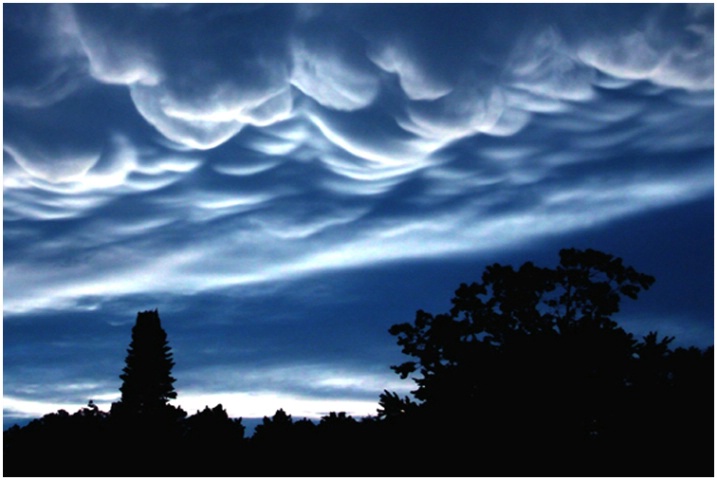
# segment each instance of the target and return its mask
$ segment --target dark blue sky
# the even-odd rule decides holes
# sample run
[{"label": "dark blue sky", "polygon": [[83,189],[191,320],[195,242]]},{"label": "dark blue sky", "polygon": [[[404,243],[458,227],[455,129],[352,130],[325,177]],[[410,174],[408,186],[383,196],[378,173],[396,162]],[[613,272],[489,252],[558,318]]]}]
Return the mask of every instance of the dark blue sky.
[{"label": "dark blue sky", "polygon": [[383,388],[406,393],[413,388],[388,368],[404,359],[387,330],[394,323],[412,321],[416,310],[446,311],[457,285],[479,279],[485,265],[498,263],[555,265],[561,247],[596,248],[615,254],[658,281],[638,302],[626,304],[616,320],[638,336],[652,330],[677,337],[675,344],[705,346],[713,344],[714,280],[714,13],[712,4],[551,4],[246,5],[4,4],[3,11],[4,416],[6,422],[66,408],[72,412],[92,399],[104,408],[119,396],[120,374],[137,311],[158,308],[175,355],[178,403],[190,412],[222,402],[232,416],[258,417],[282,408],[296,417],[317,417],[331,410],[373,415]]}]

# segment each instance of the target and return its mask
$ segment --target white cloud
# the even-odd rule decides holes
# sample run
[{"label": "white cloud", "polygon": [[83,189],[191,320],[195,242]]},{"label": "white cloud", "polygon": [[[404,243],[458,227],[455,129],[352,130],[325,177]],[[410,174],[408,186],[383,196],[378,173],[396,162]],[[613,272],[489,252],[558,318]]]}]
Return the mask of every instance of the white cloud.
[{"label": "white cloud", "polygon": [[[496,157],[496,167],[503,168],[500,194],[474,195],[457,207],[437,210],[430,197],[422,194],[422,208],[408,209],[397,215],[370,217],[366,208],[325,209],[322,214],[300,215],[300,204],[282,202],[286,212],[257,208],[257,202],[270,206],[274,200],[267,196],[217,195],[203,194],[193,197],[192,204],[208,213],[241,207],[248,202],[251,211],[244,210],[233,222],[232,234],[227,234],[224,227],[206,224],[200,235],[185,237],[187,233],[215,216],[187,215],[180,202],[174,207],[168,204],[140,222],[154,221],[160,226],[171,217],[186,219],[165,231],[166,235],[184,240],[165,246],[160,242],[151,247],[152,231],[142,232],[135,239],[123,237],[129,232],[121,227],[116,231],[103,223],[83,231],[82,241],[87,247],[72,244],[78,240],[69,236],[53,247],[39,238],[35,243],[48,256],[57,248],[69,262],[38,270],[32,257],[6,259],[4,307],[6,312],[19,312],[45,308],[69,308],[84,296],[102,297],[153,292],[193,293],[231,286],[293,278],[311,273],[378,264],[402,259],[436,257],[465,252],[483,251],[543,236],[569,232],[589,227],[631,214],[700,197],[710,193],[714,185],[707,167],[692,169],[681,174],[649,172],[622,177],[607,175],[546,186],[534,192],[535,198],[525,205],[512,202],[524,182],[535,183],[562,164],[546,164],[531,171],[519,166],[522,161]],[[457,195],[499,185],[497,177],[486,184],[478,176],[475,181],[454,182],[447,178],[452,194]],[[510,208],[501,214],[491,213],[500,205]],[[81,256],[85,248],[94,253],[90,257]],[[127,243],[113,244],[116,238],[124,238]],[[535,159],[551,158],[548,151]],[[81,263],[70,261],[74,257],[83,259]]]},{"label": "white cloud", "polygon": [[[357,369],[339,369],[328,365],[313,364],[307,365],[277,366],[244,370],[235,368],[213,367],[206,369],[182,372],[182,384],[187,387],[177,387],[177,399],[170,403],[180,407],[190,415],[221,403],[231,417],[258,418],[265,416],[271,417],[280,407],[295,419],[305,418],[318,419],[332,411],[345,413],[357,417],[377,414],[379,394],[386,388],[406,396],[415,385],[409,381],[400,381],[390,372],[379,375]],[[118,401],[120,396],[117,390],[101,390],[104,386],[96,383],[85,382],[65,385],[45,385],[44,390],[51,389],[54,395],[41,399],[37,398],[41,390],[19,387],[14,394],[4,396],[4,411],[15,417],[34,418],[63,409],[71,414],[87,405],[87,401],[69,401],[62,398],[87,396],[103,411],[109,411],[112,402]]]},{"label": "white cloud", "polygon": [[369,106],[377,96],[379,89],[379,83],[376,75],[360,70],[343,60],[340,54],[328,48],[316,51],[299,41],[295,41],[291,47],[293,59],[293,68],[290,82],[305,94],[324,106],[333,109],[345,111],[357,110]]},{"label": "white cloud", "polygon": [[188,102],[175,97],[173,93],[163,85],[149,86],[132,84],[130,88],[131,96],[138,110],[149,123],[170,140],[194,149],[208,150],[224,143],[237,134],[247,125],[266,126],[288,119],[292,114],[292,97],[288,89],[253,93],[242,93],[240,87],[225,88],[221,86],[214,88],[208,84],[202,93]]},{"label": "white cloud", "polygon": [[82,178],[95,164],[99,159],[99,153],[78,151],[61,153],[48,151],[40,147],[29,143],[17,144],[11,140],[6,140],[3,148],[24,171],[34,177],[52,183],[66,183]]},{"label": "white cloud", "polygon": [[236,120],[191,120],[187,118],[182,118],[167,112],[164,107],[164,103],[171,103],[171,98],[164,96],[161,89],[143,86],[133,85],[130,90],[132,98],[140,114],[161,133],[169,139],[180,144],[199,150],[208,150],[221,144],[236,135],[246,124]]},{"label": "white cloud", "polygon": [[163,74],[156,66],[156,60],[149,50],[129,36],[125,36],[122,43],[118,42],[105,32],[96,30],[90,26],[79,21],[72,6],[64,6],[62,15],[58,19],[58,25],[67,35],[80,45],[89,62],[90,74],[99,81],[110,84],[127,85],[137,83],[145,85],[156,85],[161,79]]},{"label": "white cloud", "polygon": [[591,99],[594,94],[592,87],[594,72],[576,60],[558,32],[553,28],[549,28],[539,34],[528,38],[516,46],[512,59],[508,63],[506,74],[509,78],[512,87],[528,91],[539,97],[545,97],[549,99],[575,101],[586,101]]},{"label": "white cloud", "polygon": [[[39,418],[46,414],[56,412],[62,409],[69,413],[73,413],[87,405],[87,403],[61,403],[44,400],[28,400],[11,396],[3,395],[3,410],[5,415],[10,414],[14,417],[31,419],[34,418]],[[108,410],[107,406],[103,406],[103,410]],[[97,402],[98,406],[103,405]]]},{"label": "white cloud", "polygon": [[456,89],[451,93],[430,105],[408,105],[407,110],[408,118],[396,120],[404,130],[444,146],[455,140],[476,135],[480,133],[495,136],[512,136],[526,126],[531,117],[528,112],[522,111],[523,106],[515,108],[518,102],[512,102],[501,87]]},{"label": "white cloud", "polygon": [[374,52],[369,52],[368,56],[375,64],[385,71],[391,73],[398,74],[400,85],[410,100],[427,101],[436,100],[446,95],[451,92],[452,88],[435,79],[431,78],[431,73],[420,67],[404,52],[396,46],[387,46]]},{"label": "white cloud", "polygon": [[628,80],[649,80],[659,85],[694,90],[710,90],[714,88],[714,33],[711,28],[701,25],[693,25],[686,28],[694,38],[691,46],[676,40],[666,47],[657,38],[663,36],[662,32],[656,32],[651,30],[635,31],[620,37],[593,41],[580,48],[578,55],[583,62],[609,75]]},{"label": "white cloud", "polygon": [[[74,218],[78,225],[56,236],[54,247],[39,232],[33,253],[5,258],[5,310],[10,312],[75,305],[82,296],[106,296],[159,291],[192,292],[402,259],[489,249],[551,233],[572,231],[626,215],[708,194],[713,184],[697,159],[674,177],[690,188],[679,188],[663,173],[646,179],[647,164],[630,164],[638,173],[604,185],[585,185],[581,178],[603,178],[597,169],[576,174],[576,165],[613,167],[623,151],[645,156],[709,146],[713,138],[698,128],[713,99],[687,92],[664,108],[661,87],[652,92],[632,91],[630,82],[611,83],[613,90],[596,94],[596,85],[609,75],[669,84],[665,65],[677,66],[677,57],[704,65],[710,31],[692,24],[693,46],[655,44],[653,30],[595,40],[563,36],[558,27],[531,30],[497,66],[504,74],[474,72],[476,62],[467,62],[449,86],[440,78],[425,74],[424,59],[408,55],[412,47],[385,47],[369,54],[346,44],[313,47],[297,33],[287,45],[290,59],[278,57],[252,63],[262,72],[245,80],[241,67],[226,76],[165,70],[153,43],[138,33],[132,38],[103,37],[70,14],[67,34],[81,37],[99,80],[126,84],[140,115],[180,148],[129,139],[134,126],[97,129],[107,135],[98,148],[42,148],[14,133],[5,137],[5,219],[33,221]],[[396,73],[406,94],[377,103],[387,72]],[[75,265],[46,264],[53,253]],[[697,66],[683,69],[699,85]],[[91,214],[108,204],[101,220]],[[185,66],[198,59],[188,55]],[[533,196],[521,204],[521,194]],[[5,225],[10,236],[16,226]]]},{"label": "white cloud", "polygon": [[46,154],[37,148],[22,153],[16,151],[11,143],[5,145],[4,194],[6,212],[11,218],[46,219],[74,218],[82,216],[122,195],[133,192],[154,190],[168,185],[187,175],[203,162],[195,155],[177,154],[163,155],[154,150],[140,149],[122,134],[114,134],[100,156],[84,157],[80,154],[68,154],[66,158]]},{"label": "white cloud", "polygon": [[317,114],[308,114],[308,118],[328,140],[342,151],[366,161],[367,162],[354,162],[356,169],[360,169],[362,164],[367,167],[362,169],[367,173],[371,172],[380,174],[384,172],[395,171],[403,172],[419,169],[424,166],[428,155],[440,146],[439,142],[419,139],[401,140],[382,131],[375,131],[373,136],[357,135],[353,130],[360,130],[360,128],[335,124],[324,116]]}]

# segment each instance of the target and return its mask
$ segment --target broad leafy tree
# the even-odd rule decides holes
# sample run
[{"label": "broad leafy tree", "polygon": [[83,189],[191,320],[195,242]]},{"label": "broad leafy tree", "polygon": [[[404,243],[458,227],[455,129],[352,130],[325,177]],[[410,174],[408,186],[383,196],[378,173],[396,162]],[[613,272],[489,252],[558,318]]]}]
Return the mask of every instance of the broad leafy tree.
[{"label": "broad leafy tree", "polygon": [[[564,355],[573,354],[596,364],[585,368],[605,368],[625,358],[609,358],[629,352],[636,341],[610,318],[619,310],[620,301],[625,297],[635,299],[640,292],[653,284],[654,278],[622,264],[622,260],[598,251],[567,249],[560,252],[560,264],[555,268],[540,268],[529,262],[517,269],[497,264],[487,267],[480,283],[462,284],[456,291],[450,313],[435,315],[419,310],[414,322],[394,325],[390,330],[405,353],[414,359],[392,368],[404,378],[417,372],[415,397],[425,402],[451,397],[451,402],[463,397],[469,399],[486,395],[480,385],[491,378],[498,357],[505,359],[516,354],[529,360],[531,352],[537,356],[528,364],[518,365],[522,369],[541,363],[559,351]],[[563,338],[569,339],[572,351],[562,351],[560,347],[569,348]],[[608,346],[620,348],[613,352],[602,350]]]},{"label": "broad leafy tree", "polygon": [[[520,452],[533,466],[550,461],[546,445],[559,449],[579,464],[579,453],[599,448],[620,434],[624,417],[619,410],[629,395],[627,388],[638,342],[612,319],[624,298],[634,299],[653,284],[654,278],[623,264],[622,259],[594,250],[560,250],[560,262],[555,268],[543,268],[528,262],[518,268],[496,264],[487,267],[479,282],[461,285],[456,291],[450,312],[436,315],[419,310],[413,323],[394,324],[389,331],[411,360],[392,367],[403,379],[411,375],[417,385],[414,395],[421,405],[417,408],[408,400],[385,391],[381,398],[381,415],[390,419],[410,413],[413,425],[423,424],[426,442],[441,438],[445,455],[469,454],[470,448],[461,440],[466,434],[479,443],[483,452],[497,458],[509,451]],[[565,474],[571,471],[550,470],[550,474]]]}]

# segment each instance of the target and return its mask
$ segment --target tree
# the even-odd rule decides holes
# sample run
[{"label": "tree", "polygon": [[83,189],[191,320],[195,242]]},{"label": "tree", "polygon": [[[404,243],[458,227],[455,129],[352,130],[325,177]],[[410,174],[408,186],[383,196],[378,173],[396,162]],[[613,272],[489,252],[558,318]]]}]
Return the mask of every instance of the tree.
[{"label": "tree", "polygon": [[264,442],[284,444],[289,442],[291,436],[293,431],[293,423],[292,416],[288,414],[282,409],[278,409],[272,418],[264,416],[261,423],[255,427],[255,432],[252,439],[255,443],[260,443]]},{"label": "tree", "polygon": [[230,476],[236,467],[237,454],[241,451],[245,444],[244,437],[245,428],[241,419],[230,419],[223,405],[219,404],[213,408],[207,407],[186,419],[182,442],[183,459],[182,476]]},{"label": "tree", "polygon": [[420,404],[412,410],[408,402],[386,392],[382,397],[385,414],[404,413],[425,426],[426,438],[442,438],[445,452],[460,452],[463,434],[481,438],[486,446],[483,451],[495,456],[512,449],[528,456],[533,465],[550,461],[543,448],[561,448],[565,454],[587,445],[601,445],[620,429],[615,425],[619,406],[624,404],[625,388],[635,355],[636,340],[612,320],[624,297],[636,299],[639,293],[653,285],[654,278],[625,265],[620,258],[594,250],[565,249],[560,251],[560,263],[554,268],[541,268],[528,261],[518,268],[496,264],[487,267],[479,283],[461,284],[452,300],[453,308],[447,313],[435,315],[419,310],[414,322],[393,325],[389,331],[411,360],[391,368],[403,378],[412,375],[418,387],[412,392]]},{"label": "tree", "polygon": [[235,447],[239,443],[243,441],[244,437],[245,427],[242,423],[242,418],[236,419],[229,418],[228,414],[221,404],[219,404],[211,409],[207,405],[205,409],[186,419],[187,431],[187,438],[194,448],[199,450],[216,449]]},{"label": "tree", "polygon": [[122,464],[117,466],[117,474],[121,476],[165,476],[175,471],[176,465],[169,464],[163,455],[158,455],[156,446],[161,445],[164,452],[177,451],[183,428],[182,419],[187,415],[182,409],[169,404],[169,400],[176,398],[171,371],[174,364],[166,333],[161,325],[158,310],[138,312],[136,323],[132,329],[132,339],[127,351],[126,364],[120,377],[123,381],[121,388],[121,400],[112,404],[110,415],[111,442],[108,446],[119,457],[124,458]]},{"label": "tree", "polygon": [[124,381],[120,389],[122,394],[120,402],[123,412],[135,414],[155,413],[167,406],[167,402],[177,396],[173,386],[175,379],[170,375],[174,364],[166,333],[161,325],[158,310],[138,312],[136,323],[132,330],[132,338],[126,359],[126,364],[120,377]]},{"label": "tree", "polygon": [[[418,370],[421,376],[414,379],[419,387],[414,393],[419,400],[429,401],[434,394],[444,397],[446,390],[437,387],[447,382],[455,388],[462,388],[452,378],[456,373],[469,370],[480,377],[488,374],[485,367],[492,357],[520,351],[523,356],[531,346],[544,346],[566,336],[578,344],[578,340],[594,341],[596,336],[619,337],[629,346],[635,341],[610,318],[618,311],[621,299],[626,296],[635,300],[640,291],[650,287],[655,278],[624,266],[621,259],[593,250],[564,249],[560,251],[560,264],[554,269],[538,268],[529,261],[516,270],[511,266],[493,265],[486,268],[481,283],[463,284],[456,290],[451,313],[435,315],[419,310],[413,324],[405,323],[393,325],[388,332],[397,337],[403,352],[416,359],[391,368],[404,378]],[[478,393],[466,386],[465,396]]]},{"label": "tree", "polygon": [[379,401],[378,418],[381,419],[389,419],[403,416],[412,410],[416,408],[417,405],[406,395],[402,400],[397,393],[385,390],[381,395],[380,393]]}]

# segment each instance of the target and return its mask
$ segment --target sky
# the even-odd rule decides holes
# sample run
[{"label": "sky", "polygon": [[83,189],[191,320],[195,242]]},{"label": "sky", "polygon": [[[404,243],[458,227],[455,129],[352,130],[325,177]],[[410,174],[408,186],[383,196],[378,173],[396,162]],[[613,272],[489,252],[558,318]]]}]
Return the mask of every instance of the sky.
[{"label": "sky", "polygon": [[387,329],[393,324],[413,321],[417,309],[445,313],[459,283],[476,281],[491,263],[556,265],[560,248],[594,248],[622,257],[627,264],[656,277],[656,284],[637,301],[625,303],[615,320],[638,338],[653,330],[676,337],[673,346],[712,346],[714,337],[714,17],[713,4],[466,4],[199,4],[3,4],[3,409],[5,426],[63,408],[73,413],[92,399],[104,410],[119,397],[120,375],[137,312],[157,308],[174,354],[177,401],[188,413],[221,403],[232,417],[270,417],[279,407],[299,419],[341,410],[358,417],[375,413],[384,388],[405,394],[415,387],[388,368],[406,360]]}]

